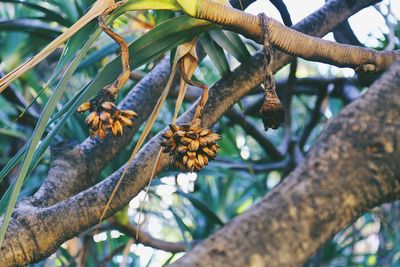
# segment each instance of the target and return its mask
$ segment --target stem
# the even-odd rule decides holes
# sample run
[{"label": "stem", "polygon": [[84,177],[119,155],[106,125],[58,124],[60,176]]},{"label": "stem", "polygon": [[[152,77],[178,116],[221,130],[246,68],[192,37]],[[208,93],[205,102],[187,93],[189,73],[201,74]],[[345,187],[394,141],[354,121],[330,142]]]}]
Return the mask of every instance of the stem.
[{"label": "stem", "polygon": [[[201,114],[203,109],[207,102],[209,95],[209,87],[199,82],[195,82],[195,81],[189,79],[183,71],[182,70],[181,75],[185,82],[189,84],[190,85],[198,87],[202,89],[203,91],[201,98],[196,108],[196,110],[192,120],[193,122],[197,120],[197,119],[201,119]],[[181,61],[181,64],[183,65],[183,61]],[[183,69],[183,66],[180,68]]]},{"label": "stem", "polygon": [[114,10],[126,2],[127,1],[121,1],[116,3],[112,6],[106,9],[99,17],[99,25],[106,34],[108,35],[119,44],[121,51],[121,55],[122,73],[118,77],[115,82],[108,86],[106,90],[112,93],[115,99],[119,92],[122,87],[128,80],[130,75],[129,54],[128,47],[125,41],[122,37],[111,30],[105,22],[106,16],[110,14]]},{"label": "stem", "polygon": [[258,15],[260,22],[262,31],[263,41],[264,66],[264,79],[263,83],[266,96],[269,97],[273,97],[277,98],[277,96],[275,88],[275,83],[273,75],[273,72],[271,67],[273,58],[272,57],[273,52],[271,46],[267,29],[267,24],[268,20],[267,16],[263,13],[261,13]]}]

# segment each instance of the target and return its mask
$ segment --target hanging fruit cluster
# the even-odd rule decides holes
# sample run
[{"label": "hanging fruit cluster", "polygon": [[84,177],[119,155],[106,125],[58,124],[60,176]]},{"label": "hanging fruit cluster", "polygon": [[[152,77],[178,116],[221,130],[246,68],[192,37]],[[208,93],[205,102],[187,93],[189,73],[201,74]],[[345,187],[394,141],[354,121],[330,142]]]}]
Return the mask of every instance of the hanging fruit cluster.
[{"label": "hanging fruit cluster", "polygon": [[192,120],[189,124],[178,125],[172,124],[169,125],[170,130],[163,134],[161,144],[164,153],[169,153],[172,165],[184,172],[200,171],[205,166],[216,157],[219,146],[216,142],[221,139],[220,135],[214,133],[209,129],[201,127],[201,115],[208,98],[208,94],[209,88],[203,84],[192,81],[188,79],[184,72],[181,72],[183,80],[188,84],[194,85],[203,89],[202,95]]},{"label": "hanging fruit cluster", "polygon": [[273,74],[271,66],[272,64],[272,48],[269,39],[267,29],[268,18],[263,12],[257,16],[259,16],[264,42],[263,46],[264,60],[264,78],[263,85],[265,92],[265,99],[260,110],[260,115],[264,125],[266,131],[270,128],[275,129],[279,128],[283,122],[285,118],[285,107],[281,103],[279,98],[276,93],[275,86],[275,82],[273,78]]},{"label": "hanging fruit cluster", "polygon": [[91,111],[90,112],[85,121],[90,127],[90,134],[92,138],[98,135],[100,139],[104,139],[106,135],[106,131],[110,130],[114,136],[123,135],[123,127],[129,127],[133,126],[132,119],[138,115],[134,111],[130,110],[122,110],[118,109],[112,101],[111,97],[107,97],[107,91],[103,91],[103,93],[90,100],[90,102],[86,102],[80,105],[77,111],[80,113],[87,111]]},{"label": "hanging fruit cluster", "polygon": [[82,113],[89,110],[90,112],[85,121],[90,127],[90,136],[94,138],[97,136],[101,139],[104,139],[108,130],[115,136],[122,135],[123,133],[123,127],[130,127],[134,125],[132,119],[138,115],[133,110],[121,110],[115,106],[115,101],[120,90],[129,78],[130,72],[128,47],[124,39],[109,28],[105,22],[105,17],[113,10],[123,3],[116,3],[113,7],[108,9],[99,16],[99,25],[103,31],[116,41],[120,46],[121,52],[122,72],[116,80],[111,84],[107,86],[95,97],[88,102],[83,103],[78,107],[77,112]]},{"label": "hanging fruit cluster", "polygon": [[162,135],[163,139],[162,144],[163,148],[163,152],[168,153],[172,157],[172,162],[176,168],[186,172],[200,171],[204,166],[208,165],[209,161],[215,159],[219,146],[216,142],[221,139],[220,135],[213,133],[210,129],[202,128],[198,125],[192,124],[186,124],[178,126],[173,124],[169,125],[170,130]]}]

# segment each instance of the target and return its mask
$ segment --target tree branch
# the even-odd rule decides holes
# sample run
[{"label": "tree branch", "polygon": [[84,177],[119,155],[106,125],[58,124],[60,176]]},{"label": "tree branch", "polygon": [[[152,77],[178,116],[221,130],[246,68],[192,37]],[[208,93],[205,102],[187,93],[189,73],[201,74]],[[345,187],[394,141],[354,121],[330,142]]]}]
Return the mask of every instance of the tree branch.
[{"label": "tree branch", "polygon": [[276,7],[280,14],[285,25],[289,27],[293,25],[292,20],[290,14],[283,0],[270,0],[271,3]]},{"label": "tree branch", "polygon": [[218,164],[219,167],[222,167],[226,169],[236,170],[249,171],[252,173],[264,173],[269,172],[273,170],[284,170],[287,166],[289,161],[285,160],[277,161],[278,162],[259,163],[249,162],[248,164],[244,163],[238,163],[220,160],[216,160],[215,162],[211,162],[210,165]]},{"label": "tree branch", "polygon": [[352,30],[350,25],[348,21],[343,22],[337,26],[333,32],[335,40],[340,43],[364,47],[364,46],[358,39]]},{"label": "tree branch", "polygon": [[[157,239],[153,237],[148,233],[141,230],[140,229],[138,237],[138,242],[146,246],[149,246],[153,248],[173,253],[183,252],[187,250],[188,248],[184,242],[170,242],[162,240]],[[126,235],[132,237],[130,238],[136,239],[137,227],[131,224],[127,224],[125,225],[112,222],[110,226],[114,229],[118,230]],[[195,242],[194,245],[199,242]]]},{"label": "tree branch", "polygon": [[[336,43],[307,35],[287,27],[272,18],[268,18],[267,28],[269,40],[275,47],[289,54],[308,60],[321,62],[342,67],[351,67],[363,72],[372,71],[381,71],[386,69],[394,62],[400,58],[400,51],[379,51],[355,46]],[[195,15],[198,18],[213,22],[224,26],[262,44],[262,34],[258,17],[232,8],[223,4],[209,0],[199,0],[198,5],[198,9]],[[355,2],[349,3],[350,7],[358,4]]]},{"label": "tree branch", "polygon": [[321,88],[317,96],[317,100],[315,102],[314,108],[311,114],[311,118],[310,119],[304,128],[299,141],[299,145],[301,149],[303,149],[312,131],[319,122],[322,114],[324,110],[321,110],[323,103],[325,99],[328,95],[328,88],[324,87],[326,88]]}]

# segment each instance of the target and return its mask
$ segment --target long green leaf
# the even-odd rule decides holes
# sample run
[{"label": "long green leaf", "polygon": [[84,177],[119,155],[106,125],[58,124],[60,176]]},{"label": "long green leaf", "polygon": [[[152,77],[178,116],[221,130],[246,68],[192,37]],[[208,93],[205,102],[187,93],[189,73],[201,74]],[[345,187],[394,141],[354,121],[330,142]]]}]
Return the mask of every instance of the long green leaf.
[{"label": "long green leaf", "polygon": [[48,26],[47,24],[41,23],[35,23],[35,22],[28,19],[15,19],[11,20],[4,20],[0,21],[0,32],[12,31],[15,32],[25,32],[33,34],[37,36],[51,40],[52,40],[56,37],[61,33],[60,31]]},{"label": "long green leaf", "polygon": [[188,247],[189,249],[190,246],[186,236],[186,232],[191,232],[189,227],[187,226],[176,212],[173,207],[169,207],[169,209],[172,213],[178,225],[178,227],[181,233],[185,243],[186,247]]},{"label": "long green leaf", "polygon": [[[34,168],[38,163],[47,149],[66,121],[68,119],[74,114],[80,102],[86,101],[89,97],[89,93],[86,86],[82,89],[72,98],[64,105],[62,109],[55,114],[49,121],[46,126],[47,128],[54,123],[57,124],[50,131],[43,140],[38,146],[36,150],[30,165],[30,169],[27,174],[28,176]],[[28,144],[25,144],[7,163],[5,167],[0,171],[0,183],[9,173],[22,159],[26,153],[28,148]],[[61,118],[58,122],[57,120],[61,117]]]},{"label": "long green leaf", "polygon": [[216,31],[210,31],[211,38],[215,40],[215,42],[226,50],[232,55],[240,62],[242,63],[249,59],[251,55],[250,54],[247,48],[243,42],[238,35],[238,34],[232,32],[219,30],[214,30]]},{"label": "long green leaf", "polygon": [[52,74],[51,78],[50,78],[48,83],[50,86],[59,75],[68,63],[72,60],[79,49],[84,45],[87,40],[87,36],[99,36],[101,32],[100,30],[96,30],[96,22],[91,22],[84,27],[80,30],[70,39],[69,39],[64,48],[60,58],[55,69]]},{"label": "long green leaf", "polygon": [[208,33],[204,33],[199,40],[202,46],[207,54],[215,65],[218,71],[222,77],[228,75],[230,72],[230,67],[224,52],[222,48],[213,41]]},{"label": "long green leaf", "polygon": [[71,25],[71,22],[59,14],[58,15],[57,11],[46,8],[40,5],[25,1],[17,0],[3,0],[0,2],[6,3],[10,3],[23,5],[34,10],[36,10],[42,12],[45,16],[46,17],[41,17],[42,20],[55,21],[59,23],[61,25],[68,27]]},{"label": "long green leaf", "polygon": [[121,8],[126,8],[130,10],[164,10],[177,11],[181,11],[182,9],[180,5],[174,0],[130,0]]},{"label": "long green leaf", "polygon": [[19,131],[14,130],[10,129],[2,128],[0,130],[0,135],[9,136],[22,139],[25,140],[27,139],[27,136]]},{"label": "long green leaf", "polygon": [[[97,21],[93,21],[87,25],[83,28],[68,41],[59,62],[56,67],[55,71],[50,80],[58,76],[61,71],[66,65],[67,63],[71,61],[75,54],[85,42],[87,36],[96,35],[94,36],[99,36],[101,32],[102,32],[100,28],[96,28]],[[108,23],[114,20],[119,16],[124,13],[128,11],[139,10],[145,10],[152,9],[178,11],[180,10],[180,6],[176,4],[174,0],[130,0],[125,4],[117,9],[111,15],[107,17],[106,22]]]},{"label": "long green leaf", "polygon": [[71,5],[71,1],[67,1],[51,0],[47,0],[47,2],[48,2],[59,8],[66,16],[67,17],[73,21],[77,20],[79,16],[79,13],[73,7],[73,5]]}]

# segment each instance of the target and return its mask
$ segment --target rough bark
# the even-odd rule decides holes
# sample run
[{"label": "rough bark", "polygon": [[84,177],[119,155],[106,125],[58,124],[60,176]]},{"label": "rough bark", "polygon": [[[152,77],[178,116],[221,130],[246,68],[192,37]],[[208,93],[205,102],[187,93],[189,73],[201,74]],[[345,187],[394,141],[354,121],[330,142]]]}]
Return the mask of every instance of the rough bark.
[{"label": "rough bark", "polygon": [[340,115],[333,119],[308,155],[306,160],[295,169],[282,183],[247,212],[236,218],[207,240],[196,247],[171,266],[229,266],[255,266],[301,266],[322,244],[363,212],[384,202],[400,198],[400,149],[398,145],[400,141],[400,93],[398,89],[400,82],[400,63],[396,63],[388,72],[375,82],[368,92],[343,110]]},{"label": "rough bark", "polygon": [[[99,184],[89,188],[94,182],[99,172],[128,142],[130,138],[121,138],[115,141],[110,138],[102,142],[87,140],[80,146],[74,148],[69,157],[64,157],[64,163],[60,161],[51,168],[58,166],[58,174],[50,173],[46,183],[34,198],[26,200],[18,205],[13,215],[6,238],[4,246],[0,249],[0,266],[17,266],[40,260],[52,253],[65,241],[97,223],[101,213],[114,187],[122,172],[122,168]],[[208,126],[215,122],[224,112],[243,96],[262,81],[263,69],[262,55],[256,54],[250,61],[234,71],[232,75],[216,84],[211,90],[210,99],[204,113],[204,124]],[[131,166],[107,214],[109,216],[122,207],[146,185],[150,175],[150,171],[159,147],[159,140],[156,136],[143,148]],[[356,5],[348,6],[348,1],[342,0],[332,1],[297,25],[297,29],[316,36],[323,36],[339,23],[364,7],[376,2],[371,0],[357,1]],[[163,87],[163,83],[157,84],[157,71],[146,81],[146,77],[141,83],[143,90],[137,90],[132,102],[126,101],[126,107],[136,104],[135,108],[145,105],[137,105],[138,101],[151,101],[157,98],[157,92],[153,95],[149,89],[159,92]],[[275,71],[291,61],[291,57],[277,51],[274,55],[274,67]],[[165,156],[160,165],[166,167],[169,161]],[[180,119],[188,121],[192,110]],[[79,163],[84,162],[85,166],[77,168],[72,162]],[[163,73],[168,73],[168,67],[164,66],[159,71]],[[77,171],[70,171],[76,167]]]}]

